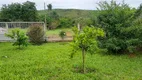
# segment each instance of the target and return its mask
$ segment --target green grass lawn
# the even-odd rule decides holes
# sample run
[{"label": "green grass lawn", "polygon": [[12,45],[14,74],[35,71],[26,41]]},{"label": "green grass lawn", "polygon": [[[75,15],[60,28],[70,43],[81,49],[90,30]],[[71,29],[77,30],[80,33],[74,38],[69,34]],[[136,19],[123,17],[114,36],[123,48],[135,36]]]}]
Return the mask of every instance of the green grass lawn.
[{"label": "green grass lawn", "polygon": [[[60,32],[61,31],[70,32],[72,36],[73,32],[71,28],[59,28],[61,29],[48,30],[46,31],[46,35],[49,36],[57,35],[58,36]],[[26,33],[27,31],[27,29],[20,29],[21,31]],[[8,32],[12,32],[13,29],[14,31],[14,28],[10,29],[9,28]]]},{"label": "green grass lawn", "polygon": [[99,53],[97,54],[92,55],[88,54],[86,56],[86,67],[91,69],[94,70],[88,73],[84,74],[83,74],[76,71],[78,69],[75,67],[81,67],[82,63],[82,60],[81,53],[77,53],[74,57],[73,59],[70,59],[71,48],[69,44],[70,43],[47,43],[40,46],[30,45],[22,50],[17,50],[15,46],[14,48],[11,43],[0,43],[0,80],[142,80],[142,57],[141,55],[131,58],[127,55],[116,56],[114,55],[104,55]]}]

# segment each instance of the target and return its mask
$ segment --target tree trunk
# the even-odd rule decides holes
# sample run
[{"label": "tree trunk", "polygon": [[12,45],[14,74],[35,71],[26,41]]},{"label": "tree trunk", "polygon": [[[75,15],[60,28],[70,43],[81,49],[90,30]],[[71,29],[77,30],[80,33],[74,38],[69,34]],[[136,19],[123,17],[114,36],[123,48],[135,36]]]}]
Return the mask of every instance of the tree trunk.
[{"label": "tree trunk", "polygon": [[82,49],[82,53],[83,63],[83,73],[85,73],[85,51],[86,50]]}]

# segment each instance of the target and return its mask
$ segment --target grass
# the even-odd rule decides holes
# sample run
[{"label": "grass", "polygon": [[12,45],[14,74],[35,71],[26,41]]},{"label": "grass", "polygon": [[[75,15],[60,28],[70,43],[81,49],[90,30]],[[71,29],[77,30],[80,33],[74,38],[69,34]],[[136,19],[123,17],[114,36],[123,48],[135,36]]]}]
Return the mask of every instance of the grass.
[{"label": "grass", "polygon": [[46,36],[50,35],[48,36],[53,35],[59,35],[60,31],[63,31],[71,33],[72,36],[73,33],[71,28],[63,28],[61,29],[57,29],[51,30],[47,30],[46,34],[48,35]]},{"label": "grass", "polygon": [[12,43],[0,43],[0,80],[141,80],[142,78],[142,57],[141,55],[131,58],[127,55],[123,55],[119,56],[111,55],[95,54],[91,56],[90,54],[86,54],[86,67],[92,69],[92,71],[88,73],[84,74],[80,73],[76,70],[81,67],[82,63],[82,60],[81,53],[77,53],[72,60],[71,58],[70,60],[71,46],[67,43],[50,43],[44,44],[40,46],[30,45],[26,48],[23,48],[23,50],[17,50],[16,47],[12,46]]},{"label": "grass", "polygon": [[[49,36],[57,35],[58,36],[60,32],[60,31],[64,30],[62,31],[69,32],[72,36],[73,33],[71,28],[59,28],[61,29],[48,30],[46,31],[46,35]],[[26,33],[27,31],[27,29],[20,29],[21,31]],[[14,28],[10,29],[9,28],[8,32],[12,32],[13,29],[14,31]]]}]

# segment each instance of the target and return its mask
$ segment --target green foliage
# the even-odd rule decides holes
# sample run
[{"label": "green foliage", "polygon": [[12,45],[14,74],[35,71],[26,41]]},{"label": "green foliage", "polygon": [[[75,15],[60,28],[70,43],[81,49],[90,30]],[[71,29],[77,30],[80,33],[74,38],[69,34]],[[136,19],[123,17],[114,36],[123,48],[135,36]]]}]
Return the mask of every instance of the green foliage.
[{"label": "green foliage", "polygon": [[59,35],[63,40],[65,38],[66,34],[66,32],[64,31],[60,31]]},{"label": "green foliage", "polygon": [[94,50],[98,49],[97,48],[97,41],[98,43],[97,39],[99,36],[102,37],[104,36],[104,33],[102,29],[94,27],[90,27],[86,26],[87,27],[84,27],[82,31],[78,31],[77,27],[74,27],[73,30],[74,34],[73,39],[74,37],[73,41],[73,45],[72,43],[73,49],[74,51],[78,51],[80,48],[81,50],[84,49],[86,51],[96,52]]},{"label": "green foliage", "polygon": [[2,19],[6,19],[10,21],[14,21],[21,20],[21,15],[22,17],[21,13],[22,15],[21,10],[22,10],[21,7],[22,5],[19,3],[13,3],[9,5],[3,5],[1,9],[1,17]]},{"label": "green foliage", "polygon": [[25,33],[20,31],[20,29],[16,29],[12,30],[12,33],[4,34],[8,37],[9,37],[14,40],[13,46],[19,46],[19,50],[21,47],[22,46],[27,46],[28,44],[28,38]]},{"label": "green foliage", "polygon": [[136,17],[142,16],[142,2],[136,11],[135,16]]},{"label": "green foliage", "polygon": [[133,23],[135,24],[133,25],[142,26],[142,3],[136,11],[134,17],[135,17],[135,21]]},{"label": "green foliage", "polygon": [[[98,12],[97,10],[93,11],[95,10],[85,10],[71,9],[52,9],[52,11],[54,11],[58,13],[60,17],[65,17],[69,18],[73,20],[79,18],[79,17],[88,18],[92,18],[97,17],[95,16],[99,13]],[[50,11],[44,10],[39,10],[38,13],[40,15],[44,15],[50,13]],[[95,14],[95,15],[94,16],[94,14]]]},{"label": "green foliage", "polygon": [[22,5],[22,7],[21,14],[22,12],[21,16],[22,14],[21,19],[24,21],[37,21],[37,17],[38,15],[36,7],[36,4],[34,2],[26,1],[28,2],[24,2]]},{"label": "green foliage", "polygon": [[73,24],[74,24],[72,19],[64,17],[65,18],[60,18],[60,23],[58,27],[59,28],[69,28],[73,26]]},{"label": "green foliage", "polygon": [[[45,20],[45,15],[39,15],[38,17],[38,21],[40,21],[44,22]],[[48,24],[48,25],[52,22],[50,17],[48,16],[46,16],[46,22],[47,20],[46,24]]]},{"label": "green foliage", "polygon": [[[47,26],[47,27],[49,30],[54,29],[58,27],[60,23],[59,19],[59,15],[54,11],[47,11],[50,13],[46,14],[46,18],[47,24],[46,22]],[[38,17],[39,21],[43,21],[44,23],[45,19],[45,15],[39,15]]]},{"label": "green foliage", "polygon": [[59,25],[59,16],[57,12],[53,11],[49,11],[48,15],[47,13],[48,18],[47,19],[48,25],[48,29],[54,29],[58,27]]},{"label": "green foliage", "polygon": [[41,25],[35,24],[37,25],[33,25],[29,27],[28,34],[30,41],[31,42],[35,44],[42,44],[45,40],[45,33],[44,29]]},{"label": "green foliage", "polygon": [[51,19],[52,17],[52,21],[53,20],[59,19],[59,14],[55,11],[50,11],[48,15]]},{"label": "green foliage", "polygon": [[92,22],[91,18],[87,18],[79,17],[81,18],[77,18],[75,21],[75,24],[80,24],[80,27],[87,26],[91,26],[93,24],[93,20]]},{"label": "green foliage", "polygon": [[[69,9],[54,9],[52,10],[47,10],[49,11],[42,10],[38,11],[40,17],[41,16],[42,16],[42,20],[40,18],[40,22],[41,21],[44,21],[44,17],[45,13],[47,15],[47,19],[48,29],[61,28],[68,28],[73,26],[77,26],[78,22],[82,22],[79,24],[82,26],[89,26],[93,24],[92,18],[93,20],[96,16],[98,12],[99,11],[89,10],[85,10]],[[51,18],[50,15],[52,13],[55,12],[55,13]],[[56,15],[57,15],[55,20],[54,18],[55,14]],[[54,26],[51,25],[54,24]]]},{"label": "green foliage", "polygon": [[104,33],[102,29],[94,27],[90,27],[86,26],[87,27],[84,27],[82,31],[78,31],[77,27],[75,27],[74,26],[73,31],[75,35],[74,34],[73,39],[74,37],[72,45],[73,49],[73,53],[72,52],[71,57],[72,57],[74,56],[72,55],[77,52],[75,51],[82,50],[83,64],[83,73],[85,73],[85,52],[89,51],[87,52],[94,53],[97,49],[98,51],[98,43],[97,38],[99,37],[103,37],[104,35]]},{"label": "green foliage", "polygon": [[7,21],[36,21],[37,19],[37,14],[38,16],[37,11],[35,5],[35,3],[33,2],[28,1],[21,4],[19,3],[14,3],[7,5],[3,5],[1,9],[1,19]]},{"label": "green foliage", "polygon": [[103,28],[106,33],[106,39],[105,37],[102,41],[102,44],[104,44],[103,46],[108,49],[109,52],[116,53],[124,53],[122,52],[129,50],[127,51],[132,52],[129,47],[137,48],[136,47],[137,45],[141,43],[140,36],[138,36],[141,31],[142,30],[138,30],[139,28],[137,27],[140,27],[133,24],[134,18],[134,14],[135,10],[130,8],[128,5],[123,2],[122,4],[117,4],[116,1],[114,1],[112,0],[110,3],[105,1],[103,1],[98,4],[99,6],[98,10],[99,10],[100,13],[99,14],[97,17],[97,24],[98,26]]}]

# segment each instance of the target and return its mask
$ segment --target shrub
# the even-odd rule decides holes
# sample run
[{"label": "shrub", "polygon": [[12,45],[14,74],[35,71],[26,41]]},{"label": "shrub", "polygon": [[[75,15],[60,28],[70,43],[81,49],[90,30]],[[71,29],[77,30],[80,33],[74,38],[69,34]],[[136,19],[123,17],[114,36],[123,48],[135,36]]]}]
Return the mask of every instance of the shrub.
[{"label": "shrub", "polygon": [[28,30],[28,33],[27,33],[29,37],[30,41],[31,42],[35,44],[42,44],[45,40],[45,34],[44,27],[40,26],[42,25],[35,24],[35,25],[30,26]]},{"label": "shrub", "polygon": [[63,41],[64,37],[65,39],[66,33],[65,31],[61,31],[59,34],[59,35],[62,39]]},{"label": "shrub", "polygon": [[139,34],[141,34],[142,30],[140,27],[140,26],[133,25],[134,18],[134,14],[135,10],[130,8],[127,4],[123,3],[121,4],[117,4],[115,0],[114,2],[113,0],[109,3],[106,1],[100,2],[99,5],[98,12],[99,10],[99,15],[97,16],[97,20],[96,22],[98,26],[103,28],[106,33],[106,37],[102,40],[103,47],[107,48],[108,51],[112,53],[124,53],[126,51],[133,52],[134,48],[139,45],[141,41],[140,38]]},{"label": "shrub", "polygon": [[13,46],[19,46],[19,50],[21,47],[22,46],[27,46],[28,44],[28,38],[24,32],[20,31],[20,29],[16,29],[12,30],[12,33],[4,34],[8,37],[9,37],[14,40]]}]

